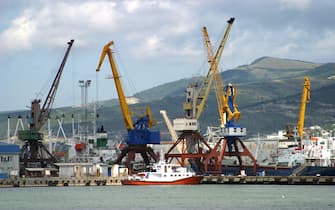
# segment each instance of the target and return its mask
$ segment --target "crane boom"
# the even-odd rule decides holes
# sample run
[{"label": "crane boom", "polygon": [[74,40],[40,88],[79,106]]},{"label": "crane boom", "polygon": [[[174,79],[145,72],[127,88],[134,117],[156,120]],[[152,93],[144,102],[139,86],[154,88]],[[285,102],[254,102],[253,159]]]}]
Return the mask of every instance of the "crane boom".
[{"label": "crane boom", "polygon": [[301,101],[299,117],[297,125],[297,128],[300,139],[302,139],[303,135],[304,122],[305,116],[306,104],[309,100],[310,102],[310,80],[308,77],[304,77],[304,83],[302,92]]},{"label": "crane boom", "polygon": [[106,55],[107,55],[109,60],[116,88],[119,99],[120,104],[125,125],[127,130],[133,130],[134,128],[129,109],[122,87],[119,74],[114,60],[111,48],[110,47],[115,43],[112,41],[108,42],[103,48],[98,65],[96,72],[99,72],[102,64]]},{"label": "crane boom", "polygon": [[[149,144],[160,144],[160,135],[159,131],[152,131],[147,129],[156,124],[155,120],[153,118],[150,107],[147,107],[145,115],[140,117],[133,124],[132,116],[128,105],[122,88],[121,83],[116,64],[114,60],[111,48],[110,47],[114,44],[113,40],[104,46],[102,51],[98,65],[96,71],[99,72],[102,64],[106,55],[108,56],[116,88],[123,117],[128,134],[127,145],[142,145],[144,150],[145,150],[151,154],[151,156],[155,156],[151,150],[144,145]],[[125,153],[124,153],[117,159],[119,161],[124,157]],[[138,152],[137,148],[130,146],[133,150]],[[156,157],[153,158],[156,159]]]},{"label": "crane boom", "polygon": [[164,110],[160,110],[160,112],[162,115],[168,128],[168,129],[173,141],[176,142],[178,138],[178,136],[176,132],[173,128],[173,126],[167,115],[167,112]]},{"label": "crane boom", "polygon": [[31,121],[29,125],[29,130],[22,130],[18,132],[18,138],[24,142],[21,148],[20,157],[20,175],[26,175],[26,169],[31,167],[36,168],[59,168],[55,164],[57,161],[55,157],[48,151],[42,142],[43,138],[43,134],[39,131],[46,121],[49,116],[51,108],[55,98],[56,92],[58,88],[61,76],[68,56],[73,44],[74,40],[70,40],[67,44],[69,45],[67,49],[61,64],[58,70],[55,78],[50,89],[41,109],[40,105],[41,99],[36,99],[31,102]]},{"label": "crane boom", "polygon": [[40,100],[34,100],[32,103],[32,107],[33,123],[30,124],[30,128],[35,130],[38,131],[44,124],[49,115],[51,107],[52,107],[55,97],[59,84],[62,73],[65,66],[66,61],[73,44],[74,40],[70,40],[67,44],[68,44],[68,47],[62,61],[55,78],[49,91],[47,96],[41,109],[39,108],[39,104]]},{"label": "crane boom", "polygon": [[[254,173],[256,173],[256,160],[240,139],[241,137],[246,135],[246,128],[240,126],[235,123],[239,119],[240,115],[236,103],[236,95],[237,89],[230,83],[224,87],[221,75],[218,69],[218,59],[221,55],[217,56],[212,60],[212,48],[206,28],[204,26],[203,31],[204,41],[208,54],[208,61],[210,64],[215,78],[214,80],[214,84],[221,124],[219,129],[215,128],[209,128],[210,134],[212,130],[220,137],[214,147],[204,159],[204,170],[208,171],[210,164],[214,159],[214,167],[210,166],[217,172],[214,173],[222,173],[222,162],[226,155],[230,157],[236,156],[239,162],[240,168],[242,170],[242,156],[248,156],[253,162]],[[221,53],[226,42],[233,23],[234,19],[229,19],[227,28],[217,52],[217,53]],[[243,152],[239,152],[240,148],[243,148]]]},{"label": "crane boom", "polygon": [[[228,115],[228,120],[230,120],[234,115],[236,121],[239,119],[240,113],[238,112],[236,104],[234,99],[234,114],[230,111],[228,104],[228,96],[233,93],[228,92],[224,92],[224,86],[222,78],[220,73],[218,69],[219,57],[220,59],[224,47],[231,29],[232,23],[233,25],[234,19],[232,18],[226,22],[228,22],[228,24],[225,33],[223,37],[220,45],[217,51],[217,55],[219,52],[219,55],[215,56],[215,60],[213,57],[213,50],[209,37],[206,27],[203,28],[203,33],[204,43],[207,50],[208,60],[211,66],[212,71],[215,77],[214,84],[217,101],[220,119],[221,121],[221,127],[225,127],[224,126],[226,122],[226,112]],[[234,98],[235,100],[236,92],[235,90]]]},{"label": "crane boom", "polygon": [[[207,59],[211,61],[210,66],[210,68],[199,90],[197,100],[197,105],[196,107],[197,111],[196,115],[196,119],[199,119],[203,111],[205,105],[207,101],[211,86],[219,64],[223,50],[233,23],[234,22],[234,18],[230,18],[227,22],[228,22],[228,25],[224,36],[223,37],[214,57],[212,59],[212,55]],[[205,42],[210,45],[210,42]]]},{"label": "crane boom", "polygon": [[214,56],[213,48],[210,40],[209,37],[207,30],[206,26],[205,28],[204,26],[202,31],[203,33],[204,43],[207,50],[207,55],[208,63],[210,63],[211,64],[213,60]]}]

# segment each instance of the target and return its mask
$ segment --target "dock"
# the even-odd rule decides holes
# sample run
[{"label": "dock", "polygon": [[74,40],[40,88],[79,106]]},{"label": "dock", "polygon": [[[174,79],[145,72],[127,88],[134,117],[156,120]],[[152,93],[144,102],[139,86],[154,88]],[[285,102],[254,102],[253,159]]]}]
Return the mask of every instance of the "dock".
[{"label": "dock", "polygon": [[47,177],[42,177],[40,178],[18,178],[0,179],[0,188],[15,187],[49,187],[53,186],[56,187],[81,186],[120,186],[121,184],[122,177],[89,177],[77,178]]},{"label": "dock", "polygon": [[288,185],[335,185],[335,176],[222,176],[218,175],[220,176],[204,176],[201,183],[204,184],[267,184]]},{"label": "dock", "polygon": [[[264,184],[283,185],[335,185],[335,176],[224,176],[219,175],[215,176],[204,176],[200,184],[258,184],[262,185]],[[78,178],[70,177],[72,178],[52,177],[42,177],[40,178],[18,178],[0,179],[0,188],[21,187],[53,187],[86,186],[121,186],[121,180],[127,177],[88,177]]]}]

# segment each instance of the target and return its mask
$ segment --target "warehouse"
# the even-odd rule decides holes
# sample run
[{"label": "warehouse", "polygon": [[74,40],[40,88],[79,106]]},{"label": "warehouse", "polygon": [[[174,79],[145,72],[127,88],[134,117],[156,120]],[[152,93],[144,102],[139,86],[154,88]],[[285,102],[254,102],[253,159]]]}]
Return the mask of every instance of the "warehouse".
[{"label": "warehouse", "polygon": [[19,172],[19,159],[20,149],[18,145],[12,144],[8,144],[0,142],[0,179],[3,179],[8,178],[11,176],[18,176]]}]

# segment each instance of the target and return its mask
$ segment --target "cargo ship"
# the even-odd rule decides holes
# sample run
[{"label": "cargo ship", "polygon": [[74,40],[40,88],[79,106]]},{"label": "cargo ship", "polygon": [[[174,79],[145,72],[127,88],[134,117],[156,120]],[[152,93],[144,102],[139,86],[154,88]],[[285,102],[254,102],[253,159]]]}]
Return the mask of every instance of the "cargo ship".
[{"label": "cargo ship", "polygon": [[[278,145],[276,157],[276,161],[274,161],[257,165],[257,175],[262,176],[297,176],[335,176],[335,138],[328,135],[313,136],[311,131],[300,143],[295,140],[290,140],[282,138],[278,140]],[[222,174],[229,175],[237,175],[241,174],[240,168],[238,166],[229,164],[222,164]],[[252,166],[246,165],[243,168],[243,172],[247,175],[255,175]],[[322,130],[320,127],[316,126],[318,130]]]}]

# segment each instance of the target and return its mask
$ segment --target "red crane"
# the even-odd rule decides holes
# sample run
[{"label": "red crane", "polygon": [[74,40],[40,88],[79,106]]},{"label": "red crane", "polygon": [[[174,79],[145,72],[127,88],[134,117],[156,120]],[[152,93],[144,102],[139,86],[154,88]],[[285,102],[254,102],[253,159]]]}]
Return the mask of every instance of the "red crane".
[{"label": "red crane", "polygon": [[68,56],[74,41],[75,40],[71,40],[67,43],[68,47],[58,71],[42,107],[41,109],[40,105],[41,99],[34,99],[31,104],[31,121],[29,125],[29,130],[25,130],[19,131],[18,136],[19,139],[25,142],[21,149],[20,160],[20,174],[22,175],[26,173],[26,168],[49,168],[47,167],[55,168],[55,164],[56,160],[53,156],[44,146],[42,142],[43,138],[43,134],[39,131],[46,121],[49,116],[55,97],[63,70]]}]

